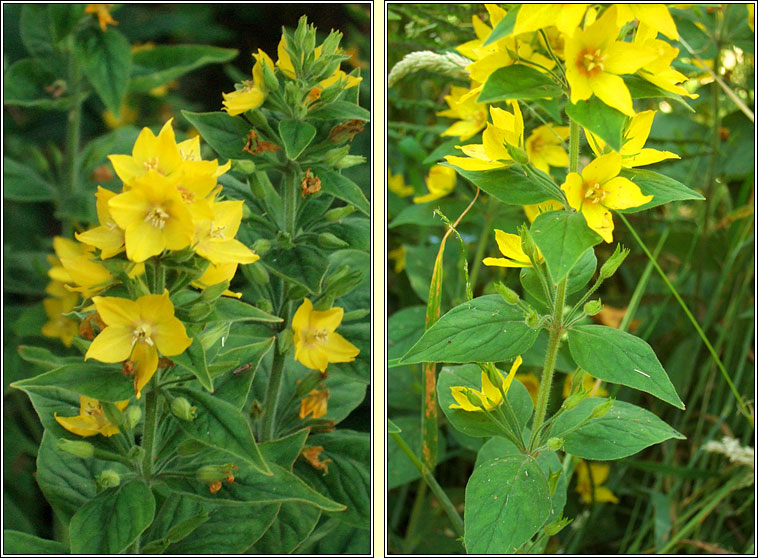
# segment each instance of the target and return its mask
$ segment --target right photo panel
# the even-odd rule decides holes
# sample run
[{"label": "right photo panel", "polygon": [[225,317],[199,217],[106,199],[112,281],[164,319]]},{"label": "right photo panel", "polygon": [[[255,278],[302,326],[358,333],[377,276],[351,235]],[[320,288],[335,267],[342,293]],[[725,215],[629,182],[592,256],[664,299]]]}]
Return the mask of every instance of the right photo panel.
[{"label": "right photo panel", "polygon": [[386,552],[393,555],[530,554],[754,553],[754,226],[755,143],[754,108],[754,4],[420,4],[386,3],[387,327]]}]

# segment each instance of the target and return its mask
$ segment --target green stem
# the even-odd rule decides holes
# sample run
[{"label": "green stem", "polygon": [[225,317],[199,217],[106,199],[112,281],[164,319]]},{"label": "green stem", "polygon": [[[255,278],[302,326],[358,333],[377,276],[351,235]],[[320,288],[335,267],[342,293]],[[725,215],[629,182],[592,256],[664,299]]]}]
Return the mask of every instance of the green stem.
[{"label": "green stem", "polygon": [[295,226],[297,207],[297,194],[299,181],[301,178],[298,167],[297,166],[289,167],[282,182],[284,188],[283,197],[283,207],[284,231],[290,234],[290,241],[294,241],[295,233]]},{"label": "green stem", "polygon": [[422,479],[419,483],[418,489],[410,515],[403,545],[403,552],[406,554],[411,554],[416,544],[416,537],[415,535],[421,514],[424,508],[424,505],[427,487],[428,486]]},{"label": "green stem", "polygon": [[261,438],[265,441],[274,439],[275,433],[275,421],[280,394],[281,382],[283,373],[284,355],[280,353],[280,349],[278,337],[274,349],[274,354],[270,377],[268,382],[265,399],[263,413]]},{"label": "green stem", "polygon": [[442,488],[431,473],[427,470],[398,433],[390,433],[390,435],[400,448],[406,455],[421,474],[423,479],[432,491],[449,518],[456,533],[459,537],[463,537],[464,533],[464,528],[463,521],[452,503]]},{"label": "green stem", "polygon": [[569,150],[569,173],[574,172],[578,172],[579,144],[579,124],[571,118],[570,120]]},{"label": "green stem", "polygon": [[737,401],[741,411],[748,420],[753,424],[752,416],[747,408],[718,355],[702,329],[684,302],[679,294],[635,230],[626,218],[622,213],[617,213],[634,237],[636,241],[645,253],[662,279],[678,302],[700,337],[708,349]]},{"label": "green stem", "polygon": [[94,456],[99,459],[118,462],[125,465],[131,469],[134,465],[133,461],[129,459],[115,453],[105,450],[94,449]]},{"label": "green stem", "polygon": [[552,380],[563,328],[562,317],[566,293],[567,277],[558,284],[548,343],[544,366],[542,374],[532,430],[529,446],[530,450],[534,449],[540,429],[544,421],[550,392],[552,387]]},{"label": "green stem", "polygon": [[[485,225],[480,236],[477,246],[470,274],[470,281],[473,291],[476,287],[476,282],[481,268],[484,252],[486,248],[488,238],[490,234],[491,218],[489,212],[485,212]],[[488,209],[491,204],[488,203]]]},{"label": "green stem", "polygon": [[145,418],[143,436],[141,445],[144,451],[142,470],[143,476],[148,482],[152,475],[153,455],[155,435],[157,420],[158,388],[154,385],[145,395]]}]

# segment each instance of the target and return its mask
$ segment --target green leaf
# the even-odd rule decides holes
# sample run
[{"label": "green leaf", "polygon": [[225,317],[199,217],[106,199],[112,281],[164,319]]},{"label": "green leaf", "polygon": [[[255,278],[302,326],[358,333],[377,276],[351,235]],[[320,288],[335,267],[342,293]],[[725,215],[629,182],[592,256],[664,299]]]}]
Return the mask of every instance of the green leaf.
[{"label": "green leaf", "polygon": [[128,88],[131,69],[131,46],[125,36],[113,29],[109,29],[106,33],[96,30],[77,36],[75,47],[76,56],[83,73],[107,108],[117,117],[119,117],[122,104]]},{"label": "green leaf", "polygon": [[369,217],[371,212],[370,204],[360,187],[351,180],[339,173],[321,168],[315,168],[314,172],[321,180],[321,191],[353,205],[363,213]]},{"label": "green leaf", "polygon": [[628,179],[638,186],[644,195],[653,195],[653,199],[646,204],[636,207],[617,211],[621,213],[634,213],[646,210],[672,201],[689,200],[705,200],[702,195],[692,190],[680,182],[665,175],[644,169],[623,169],[619,175]]},{"label": "green leaf", "polygon": [[622,144],[622,139],[627,117],[619,111],[610,107],[594,96],[586,101],[580,101],[575,105],[570,103],[566,103],[566,114],[586,129],[598,136],[616,151],[620,151]]},{"label": "green leaf", "polygon": [[206,502],[222,504],[226,506],[251,506],[258,507],[268,504],[288,502],[298,502],[314,506],[327,512],[339,512],[344,510],[345,506],[334,501],[314,490],[299,478],[285,469],[273,463],[269,463],[272,476],[266,476],[241,464],[235,474],[235,483],[224,483],[222,489],[214,494],[209,493],[208,485],[191,478],[166,477],[161,479],[171,490]]},{"label": "green leaf", "polygon": [[238,50],[205,45],[157,45],[150,48],[140,49],[133,53],[131,80],[129,86],[130,91],[137,92],[145,92],[168,83],[196,69],[206,65],[226,62],[237,56]]},{"label": "green leaf", "polygon": [[316,128],[307,122],[300,120],[284,120],[279,122],[278,130],[288,159],[295,161],[298,157],[312,141],[316,134]]},{"label": "green leaf", "polygon": [[516,21],[520,6],[521,5],[517,5],[508,11],[505,17],[500,20],[494,27],[492,31],[482,45],[483,47],[491,44],[502,38],[506,37],[512,34]]},{"label": "green leaf", "polygon": [[4,554],[9,555],[59,555],[68,554],[68,548],[63,544],[57,541],[45,539],[23,532],[7,529],[3,529],[3,542]]},{"label": "green leaf", "polygon": [[615,401],[610,411],[602,417],[591,420],[573,431],[563,434],[590,417],[593,409],[602,402],[605,398],[590,398],[584,400],[575,408],[560,415],[552,426],[551,435],[565,438],[564,448],[567,453],[586,459],[597,460],[611,460],[623,458],[637,453],[647,447],[672,438],[679,439],[687,438],[645,409],[622,401]]},{"label": "green leaf", "polygon": [[498,362],[513,358],[524,352],[533,344],[538,332],[525,324],[522,311],[516,307],[509,305],[498,295],[488,295],[471,300],[455,307],[440,318],[400,360],[401,365],[423,362],[447,362],[456,363],[479,362]]},{"label": "green leaf", "polygon": [[199,337],[195,335],[192,335],[193,340],[189,347],[182,353],[176,356],[172,357],[173,361],[182,368],[193,374],[204,388],[210,393],[214,393],[213,380],[209,372],[206,357],[206,353]]},{"label": "green leaf", "polygon": [[216,152],[221,158],[230,159],[245,159],[252,160],[252,155],[243,151],[251,126],[241,118],[229,116],[226,112],[216,112],[198,113],[182,110],[182,114],[198,131],[202,137]]},{"label": "green leaf", "polygon": [[[217,355],[220,360],[231,360],[240,364],[215,378],[215,390],[214,395],[234,405],[241,410],[245,403],[256,372],[261,361],[274,345],[274,337],[265,340],[236,347],[225,352],[221,352]],[[250,365],[245,369],[240,368]]]},{"label": "green leaf", "polygon": [[628,75],[623,77],[625,83],[633,99],[642,98],[657,98],[661,97],[673,100],[684,106],[691,112],[696,112],[685,100],[683,97],[675,93],[665,90],[637,75]]},{"label": "green leaf", "polygon": [[40,375],[13,383],[12,387],[28,392],[33,391],[40,391],[46,388],[59,388],[90,397],[103,401],[115,402],[130,399],[134,394],[132,381],[124,376],[119,365],[106,364],[90,361],[86,361],[73,364],[67,364]]},{"label": "green leaf", "polygon": [[35,170],[9,157],[4,157],[3,176],[3,199],[21,202],[46,202],[58,199],[58,193],[55,186],[46,180]]},{"label": "green leaf", "polygon": [[58,42],[70,34],[85,14],[86,4],[48,4],[51,37],[54,42]]},{"label": "green leaf", "polygon": [[[393,436],[387,442],[387,489],[391,490],[421,478],[421,474],[418,469],[395,441]],[[422,450],[421,423],[417,413],[416,416],[408,415],[395,416],[393,420],[397,428],[401,430],[399,436],[408,446],[415,455],[420,459]],[[443,432],[438,432],[438,448],[436,465],[440,463],[445,459],[446,445],[446,440]]]},{"label": "green leaf", "polygon": [[[594,250],[588,249],[582,254],[577,262],[569,272],[568,277],[566,294],[569,295],[582,289],[589,281],[596,270],[597,260]],[[542,286],[536,272],[533,268],[522,268],[520,274],[520,280],[525,292],[529,293],[533,297],[542,303],[547,309],[547,304]]]},{"label": "green leaf", "polygon": [[41,58],[50,56],[55,54],[52,43],[48,11],[48,6],[43,4],[39,5],[33,4],[24,4],[21,10],[19,25],[19,29],[22,42],[27,51],[35,58]]},{"label": "green leaf", "polygon": [[182,387],[176,387],[171,390],[174,395],[186,397],[192,405],[197,407],[197,415],[193,421],[178,421],[182,429],[190,437],[213,447],[224,451],[244,460],[257,470],[260,474],[269,475],[270,471],[263,458],[253,436],[249,422],[240,412],[237,407],[204,392]]},{"label": "green leaf", "polygon": [[71,519],[70,528],[71,554],[118,554],[124,551],[152,522],[155,512],[155,500],[148,486],[141,479],[134,479],[102,493],[79,509]]},{"label": "green leaf", "polygon": [[324,107],[308,113],[308,118],[318,120],[340,120],[342,121],[355,120],[370,121],[370,112],[356,104],[345,101],[336,101]]},{"label": "green leaf", "polygon": [[371,455],[370,434],[343,429],[333,432],[314,435],[308,438],[308,446],[319,446],[324,448],[317,458],[322,462],[327,462],[328,474],[315,468],[303,459],[296,461],[295,470],[297,474],[320,493],[347,506],[346,510],[339,515],[340,522],[349,525],[366,529],[370,528],[371,512],[371,486],[370,479]]},{"label": "green leaf", "polygon": [[[456,429],[465,434],[476,437],[497,436],[503,436],[502,428],[493,423],[484,412],[472,412],[449,407],[456,402],[452,395],[451,387],[460,386],[468,387],[481,391],[482,387],[481,378],[481,369],[475,365],[466,365],[454,367],[444,367],[440,373],[437,387],[439,404],[449,421]],[[529,393],[519,381],[513,381],[508,392],[508,398],[520,427],[523,429],[530,418],[533,410],[533,404]]]},{"label": "green leaf", "polygon": [[[72,516],[88,502],[96,496],[96,489],[95,478],[106,469],[111,469],[123,475],[127,472],[127,468],[118,463],[96,459],[85,460],[59,450],[56,443],[57,436],[46,427],[38,450],[36,464],[36,480],[45,498],[49,502],[56,514],[63,523],[68,524]],[[97,440],[91,439],[93,443]]]},{"label": "green leaf", "polygon": [[434,210],[439,208],[442,213],[447,216],[456,216],[461,214],[468,204],[466,201],[452,198],[445,198],[424,203],[407,205],[402,209],[388,225],[389,229],[404,225],[429,226],[439,226],[443,223],[439,216],[434,214]]},{"label": "green leaf", "polygon": [[251,322],[278,323],[283,320],[279,317],[268,313],[256,307],[233,298],[226,297],[216,300],[215,309],[207,321],[218,321],[231,323],[242,322]]},{"label": "green leaf", "polygon": [[264,442],[259,445],[262,454],[267,462],[272,462],[287,470],[291,470],[295,461],[299,455],[310,432],[310,429],[305,428],[294,433],[279,439]]},{"label": "green leaf", "polygon": [[536,533],[551,513],[551,502],[547,481],[538,463],[529,456],[510,456],[489,462],[476,469],[467,482],[464,513],[466,518],[464,541],[468,554],[512,554]]},{"label": "green leaf", "polygon": [[562,94],[562,89],[546,74],[534,68],[521,64],[514,64],[496,70],[488,77],[477,99],[477,103],[491,103],[513,99],[526,100],[558,97]]},{"label": "green leaf", "polygon": [[262,260],[270,272],[288,281],[303,286],[312,294],[320,294],[322,280],[328,266],[328,260],[323,250],[309,244],[298,244],[293,249],[274,248],[266,254],[266,257]]},{"label": "green leaf", "polygon": [[507,204],[518,205],[526,205],[539,203],[549,200],[555,199],[555,195],[549,192],[542,184],[531,179],[521,172],[512,167],[481,171],[472,171],[460,169],[454,165],[450,165],[462,176],[486,193]]},{"label": "green leaf", "polygon": [[551,273],[554,282],[558,283],[564,278],[589,248],[601,242],[602,238],[589,228],[583,215],[574,211],[551,211],[537,216],[531,226],[530,230],[535,242],[540,250]]},{"label": "green leaf", "polygon": [[390,419],[388,419],[387,422],[387,433],[390,434],[394,433],[398,434],[402,432],[402,431],[398,425]]},{"label": "green leaf", "polygon": [[74,363],[79,364],[82,362],[81,357],[72,356],[64,357],[55,354],[45,348],[33,346],[20,345],[18,348],[18,354],[24,360],[32,363],[43,368],[46,372],[59,367]]},{"label": "green leaf", "polygon": [[[56,98],[53,94],[57,91],[52,87],[56,80],[55,74],[44,64],[37,59],[28,58],[17,61],[7,69],[4,75],[4,104],[27,107],[35,107],[45,110],[70,110],[77,98],[64,94]],[[87,97],[87,92],[82,92],[78,98],[82,101]]]},{"label": "green leaf", "polygon": [[577,364],[593,376],[602,380],[627,386],[649,393],[681,409],[685,407],[651,347],[643,340],[629,333],[616,329],[599,325],[579,325],[571,328],[568,333],[569,348],[572,356]]},{"label": "green leaf", "polygon": [[310,506],[303,506],[296,503],[286,502],[281,505],[275,520],[262,536],[247,552],[248,554],[267,555],[283,555],[292,554],[297,548],[313,531],[319,521],[322,513],[317,508]]}]

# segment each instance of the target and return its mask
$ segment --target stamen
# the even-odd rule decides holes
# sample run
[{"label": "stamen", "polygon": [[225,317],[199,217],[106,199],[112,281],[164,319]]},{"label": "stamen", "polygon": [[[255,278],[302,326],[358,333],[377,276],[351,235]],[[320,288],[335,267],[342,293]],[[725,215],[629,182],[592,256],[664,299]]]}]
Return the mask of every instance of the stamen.
[{"label": "stamen", "polygon": [[160,207],[155,207],[148,213],[144,220],[149,223],[154,227],[162,230],[164,227],[166,222],[170,216],[169,214]]}]

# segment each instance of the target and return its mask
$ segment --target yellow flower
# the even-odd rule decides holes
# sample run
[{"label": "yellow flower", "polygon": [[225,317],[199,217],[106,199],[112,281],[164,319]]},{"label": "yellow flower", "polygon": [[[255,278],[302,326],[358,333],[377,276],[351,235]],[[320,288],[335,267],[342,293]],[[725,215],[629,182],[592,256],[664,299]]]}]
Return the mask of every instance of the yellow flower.
[{"label": "yellow flower", "polygon": [[687,76],[670,67],[671,62],[677,57],[679,50],[665,41],[656,38],[657,31],[652,27],[640,22],[635,36],[634,43],[648,49],[654,53],[655,57],[644,64],[639,71],[639,75],[646,80],[667,91],[691,98],[698,98],[698,94],[691,93],[678,84],[687,80]]},{"label": "yellow flower", "polygon": [[88,4],[85,9],[85,13],[96,14],[98,18],[99,25],[102,31],[106,31],[108,24],[115,26],[119,23],[110,16],[110,10],[115,4]]},{"label": "yellow flower", "polygon": [[75,233],[76,239],[85,244],[93,246],[101,250],[100,259],[107,259],[123,251],[124,249],[124,231],[116,223],[111,216],[108,204],[109,200],[117,194],[98,186],[96,194],[96,209],[100,226],[91,229],[82,233]]},{"label": "yellow flower", "polygon": [[608,243],[612,242],[612,232],[614,227],[610,209],[625,209],[642,205],[652,200],[653,195],[643,195],[638,186],[628,179],[618,176],[622,163],[622,156],[614,151],[595,159],[583,169],[581,174],[573,172],[569,174],[561,188],[565,193],[570,206],[583,214],[589,227],[597,233]]},{"label": "yellow flower", "polygon": [[[443,97],[450,108],[436,113],[437,116],[442,116],[459,120],[443,131],[440,136],[458,136],[461,141],[465,141],[484,129],[487,119],[487,104],[476,102],[476,95],[469,95],[471,89],[452,85],[450,94]],[[474,90],[476,84],[472,84]]]},{"label": "yellow flower", "polygon": [[[490,257],[484,258],[483,263],[488,266],[509,267],[517,268],[528,267],[532,267],[532,263],[522,249],[521,244],[521,239],[519,235],[507,233],[499,229],[495,229],[496,242],[501,253],[505,257],[499,258]],[[538,257],[541,262],[542,257],[538,250]]]},{"label": "yellow flower", "polygon": [[[202,289],[227,281],[230,281],[235,275],[238,265],[237,263],[229,263],[216,265],[211,263],[201,277],[191,283],[191,285],[197,288]],[[221,294],[223,295],[237,298],[241,298],[242,294],[233,292],[228,289]]]},{"label": "yellow flower", "polygon": [[566,74],[570,87],[570,101],[575,104],[580,101],[586,100],[595,95],[605,104],[629,116],[634,116],[632,99],[629,90],[620,75],[633,73],[656,57],[655,53],[643,45],[616,41],[620,29],[615,25],[615,13],[609,10],[594,23],[583,30],[576,30],[571,37],[566,38],[564,50],[566,65]]},{"label": "yellow flower", "polygon": [[152,170],[164,176],[170,175],[179,169],[182,163],[182,158],[179,152],[172,126],[173,119],[169,119],[162,128],[156,137],[150,129],[146,127],[142,129],[133,147],[132,155],[114,154],[108,156],[116,173],[125,185],[130,185],[137,178]]},{"label": "yellow flower", "polygon": [[[600,384],[596,390],[595,387],[595,381],[597,380],[585,372],[581,388],[589,392],[588,397],[604,397],[608,395],[608,393]],[[572,375],[568,374],[565,379],[563,389],[563,399],[570,397],[571,391]]]},{"label": "yellow flower", "polygon": [[534,405],[536,406],[539,392],[540,382],[539,378],[534,373],[530,372],[528,373],[516,374],[515,379],[521,383],[527,390],[531,398]]},{"label": "yellow flower", "polygon": [[472,144],[456,147],[465,153],[468,157],[452,156],[445,156],[446,161],[462,169],[472,171],[479,171],[505,167],[513,163],[507,146],[523,151],[524,145],[524,124],[518,101],[508,101],[513,112],[511,113],[496,107],[490,107],[490,114],[493,122],[488,124],[482,135],[483,144]]},{"label": "yellow flower", "polygon": [[[43,326],[41,330],[42,335],[47,337],[60,339],[66,347],[70,347],[74,338],[78,334],[79,326],[77,322],[62,315],[71,311],[75,308],[79,300],[79,295],[64,288],[60,292],[62,296],[57,296],[53,298],[47,298],[43,299],[43,305],[46,313],[49,319]],[[58,287],[63,287],[62,283],[56,283]],[[52,286],[57,282],[52,282]]]},{"label": "yellow flower", "polygon": [[141,395],[141,391],[155,373],[158,363],[158,350],[165,356],[175,356],[183,353],[192,342],[183,325],[174,315],[174,309],[167,290],[161,295],[146,295],[133,301],[116,297],[92,297],[97,311],[106,326],[93,341],[85,356],[85,360],[91,358],[108,363],[116,363],[129,360],[133,363],[135,372],[134,388],[138,399]]},{"label": "yellow flower", "polygon": [[426,178],[425,182],[429,193],[422,196],[416,196],[412,199],[414,203],[423,203],[439,199],[446,196],[451,193],[455,186],[456,182],[456,172],[452,168],[440,165],[436,165],[430,169],[429,174]]},{"label": "yellow flower", "polygon": [[351,76],[346,74],[344,71],[338,68],[331,76],[319,82],[318,87],[322,89],[322,90],[335,84],[341,82],[345,83],[344,89],[348,89],[359,85],[362,80],[362,77]]},{"label": "yellow flower", "polygon": [[562,146],[562,140],[566,140],[569,136],[569,126],[555,126],[541,125],[533,130],[530,136],[525,140],[525,148],[530,162],[537,168],[548,174],[550,167],[568,167],[568,155]]},{"label": "yellow flower", "polygon": [[400,197],[406,197],[413,194],[414,192],[413,186],[405,184],[403,174],[392,175],[388,168],[388,189]]},{"label": "yellow flower", "polygon": [[51,278],[69,284],[70,289],[81,293],[83,297],[87,298],[106,287],[113,279],[112,274],[101,264],[94,261],[94,247],[61,237],[54,237],[53,242],[54,248],[62,267],[62,272],[56,265],[48,273]]},{"label": "yellow flower", "polygon": [[307,397],[302,399],[299,412],[299,419],[305,419],[312,412],[312,418],[316,419],[326,415],[329,393],[328,388],[320,391],[313,388]]},{"label": "yellow flower", "polygon": [[336,307],[325,311],[315,311],[310,300],[306,298],[293,316],[292,323],[294,338],[295,353],[294,358],[308,368],[325,371],[329,363],[352,362],[359,353],[359,349],[345,339],[335,331],[341,322],[344,312],[343,308]]},{"label": "yellow flower", "polygon": [[[619,152],[622,157],[622,166],[627,167],[637,167],[655,163],[670,158],[680,158],[677,154],[666,151],[662,151],[643,147],[648,138],[656,111],[648,110],[635,115],[624,132],[622,148]],[[601,156],[608,146],[604,141],[588,130],[584,130],[589,144],[596,156]]]},{"label": "yellow flower", "polygon": [[224,201],[212,203],[210,219],[195,219],[195,237],[193,248],[197,254],[217,265],[234,263],[239,264],[249,264],[260,260],[259,256],[239,241],[234,238],[239,228],[242,218],[243,201]]},{"label": "yellow flower", "polygon": [[[80,394],[80,412],[79,416],[73,417],[59,417],[54,413],[55,420],[65,429],[79,436],[88,437],[100,434],[107,437],[119,433],[118,427],[112,424],[105,415],[102,405],[98,400],[90,398]],[[114,403],[117,408],[122,411],[128,406],[129,400]]]},{"label": "yellow flower", "polygon": [[[518,356],[513,364],[507,377],[504,377],[501,371],[495,368],[499,377],[499,382],[502,386],[495,386],[489,378],[486,372],[482,371],[481,376],[482,390],[480,391],[463,386],[451,386],[451,393],[456,402],[448,406],[452,409],[460,409],[471,412],[486,410],[491,410],[499,406],[503,402],[503,398],[508,392],[516,372],[522,363],[522,357]],[[468,400],[467,393],[473,394],[475,398],[479,399],[484,407],[476,406]]]},{"label": "yellow flower", "polygon": [[536,204],[526,205],[522,207],[530,223],[534,221],[534,220],[539,214],[551,211],[563,209],[563,205],[559,202],[555,200],[550,200]]},{"label": "yellow flower", "polygon": [[257,54],[252,54],[256,61],[252,69],[253,81],[244,81],[242,88],[230,93],[222,93],[223,97],[223,110],[227,111],[229,115],[234,116],[241,114],[249,110],[255,109],[261,106],[265,100],[267,91],[263,77],[263,66],[266,65],[273,71],[274,65],[271,59],[263,50],[259,49]]},{"label": "yellow flower", "polygon": [[395,264],[393,269],[396,274],[401,272],[405,269],[406,257],[406,251],[404,245],[399,247],[393,250],[389,251],[387,255],[389,260],[394,260]]},{"label": "yellow flower", "polygon": [[602,486],[609,476],[610,468],[608,464],[588,463],[580,459],[577,464],[575,471],[577,480],[576,492],[580,494],[582,501],[589,504],[593,502],[597,503],[606,502],[617,504],[620,500],[606,487]]},{"label": "yellow flower", "polygon": [[639,20],[640,24],[644,24],[654,29],[656,33],[660,32],[672,40],[678,40],[679,38],[675,23],[666,6],[662,4],[614,4],[609,10],[616,9],[616,25],[620,28],[626,23],[635,19]]},{"label": "yellow flower", "polygon": [[125,231],[125,243],[127,256],[131,261],[143,262],[150,257],[162,253],[164,249],[173,250],[180,250],[189,246],[193,239],[194,229],[191,215],[177,187],[179,177],[167,178],[153,170],[134,180],[131,189],[110,199],[108,203],[113,220]]},{"label": "yellow flower", "polygon": [[194,132],[194,136],[177,144],[181,158],[185,162],[205,164],[206,168],[199,168],[199,165],[195,164],[191,166],[192,174],[208,175],[209,173],[216,178],[226,173],[231,167],[231,160],[228,160],[223,166],[218,166],[217,160],[209,161],[202,161],[200,142],[200,137],[195,129],[189,133]]},{"label": "yellow flower", "polygon": [[550,26],[556,26],[561,33],[571,36],[579,27],[589,4],[522,4],[517,15],[512,34],[516,35],[521,33],[532,32]]}]

